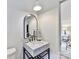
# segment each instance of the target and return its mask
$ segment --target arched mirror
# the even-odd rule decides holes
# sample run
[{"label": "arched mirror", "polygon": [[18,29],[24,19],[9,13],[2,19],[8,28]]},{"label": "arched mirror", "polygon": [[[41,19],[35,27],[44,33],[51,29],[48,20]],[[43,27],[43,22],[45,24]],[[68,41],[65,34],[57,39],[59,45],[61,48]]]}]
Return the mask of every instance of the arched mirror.
[{"label": "arched mirror", "polygon": [[40,34],[40,30],[38,30],[38,20],[36,16],[37,15],[31,14],[27,15],[24,17],[24,26],[23,24],[24,28],[24,39],[29,38],[35,36],[33,37],[37,40],[38,39],[40,35],[38,34]]}]

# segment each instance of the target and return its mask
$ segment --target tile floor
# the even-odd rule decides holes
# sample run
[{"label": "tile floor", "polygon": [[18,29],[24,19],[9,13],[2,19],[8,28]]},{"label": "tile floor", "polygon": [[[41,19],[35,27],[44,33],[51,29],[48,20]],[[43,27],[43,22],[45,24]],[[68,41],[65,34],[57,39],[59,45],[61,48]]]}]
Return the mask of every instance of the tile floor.
[{"label": "tile floor", "polygon": [[61,56],[61,59],[69,59],[71,58],[67,58],[63,56]]}]

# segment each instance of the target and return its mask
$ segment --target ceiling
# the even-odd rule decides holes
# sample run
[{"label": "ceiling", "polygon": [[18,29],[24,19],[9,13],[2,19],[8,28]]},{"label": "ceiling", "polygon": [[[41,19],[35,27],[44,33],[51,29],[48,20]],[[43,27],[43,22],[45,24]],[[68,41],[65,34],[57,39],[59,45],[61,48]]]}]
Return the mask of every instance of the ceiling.
[{"label": "ceiling", "polygon": [[[29,12],[34,12],[32,9],[35,4],[35,1],[37,0],[7,0],[7,4],[8,8],[13,8],[24,11]],[[47,11],[54,8],[58,6],[59,0],[39,0],[39,4],[43,6],[43,7],[42,11],[38,12],[41,13]]]}]

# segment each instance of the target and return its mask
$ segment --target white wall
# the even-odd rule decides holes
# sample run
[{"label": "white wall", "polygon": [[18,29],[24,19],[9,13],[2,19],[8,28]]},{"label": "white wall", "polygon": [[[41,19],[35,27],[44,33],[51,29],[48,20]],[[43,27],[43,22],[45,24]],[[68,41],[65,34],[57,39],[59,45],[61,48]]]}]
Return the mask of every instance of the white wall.
[{"label": "white wall", "polygon": [[44,40],[48,41],[50,43],[50,47],[53,53],[58,54],[59,52],[59,34],[58,36],[59,32],[58,33],[59,29],[59,13],[58,15],[59,11],[58,12],[59,9],[58,8],[54,8],[54,9],[42,14],[40,14],[38,19],[39,19],[40,30],[41,30]]},{"label": "white wall", "polygon": [[23,41],[22,43],[23,39],[23,21],[24,15],[27,13],[16,9],[8,8],[8,11],[7,18],[8,16],[7,21],[7,48],[15,47],[17,50],[16,55],[16,59],[22,59],[22,45]]}]

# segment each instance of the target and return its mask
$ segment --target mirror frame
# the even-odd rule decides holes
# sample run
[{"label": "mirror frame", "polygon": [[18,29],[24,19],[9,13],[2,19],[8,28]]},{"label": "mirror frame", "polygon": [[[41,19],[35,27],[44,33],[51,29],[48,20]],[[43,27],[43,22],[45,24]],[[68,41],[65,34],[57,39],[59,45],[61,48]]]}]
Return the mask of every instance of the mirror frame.
[{"label": "mirror frame", "polygon": [[[24,20],[23,20],[23,37],[24,37],[24,39],[27,39],[29,37],[30,33],[29,33],[29,23],[28,26],[25,27],[25,24],[28,18],[28,15],[25,15]],[[36,20],[36,31],[38,31],[38,20],[35,14],[28,14],[31,15],[30,17],[33,16],[35,19]],[[27,31],[28,33],[26,33]],[[26,17],[27,17],[27,18]],[[27,28],[28,27],[28,28]],[[26,29],[27,28],[27,29]]]}]

